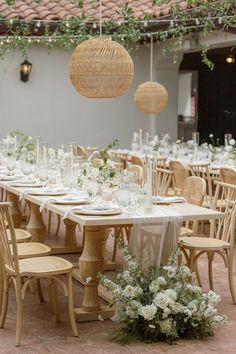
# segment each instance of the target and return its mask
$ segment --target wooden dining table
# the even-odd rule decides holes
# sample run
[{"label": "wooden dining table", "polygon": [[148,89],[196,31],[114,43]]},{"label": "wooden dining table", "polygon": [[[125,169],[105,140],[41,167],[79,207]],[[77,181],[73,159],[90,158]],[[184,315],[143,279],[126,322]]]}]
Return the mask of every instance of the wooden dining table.
[{"label": "wooden dining table", "polygon": [[[78,321],[89,321],[98,320],[100,316],[105,319],[110,318],[114,312],[109,306],[101,306],[98,290],[99,281],[97,275],[104,270],[104,253],[108,234],[104,231],[111,227],[118,227],[125,226],[132,227],[133,224],[142,222],[146,219],[151,220],[158,220],[158,218],[167,221],[176,217],[184,221],[205,220],[210,220],[224,218],[225,214],[220,212],[186,203],[175,203],[166,205],[155,205],[151,214],[140,213],[138,214],[125,213],[109,216],[102,216],[82,215],[76,212],[71,212],[65,222],[68,229],[67,236],[69,242],[70,235],[75,236],[70,231],[71,226],[73,230],[78,223],[83,227],[84,237],[84,244],[78,265],[74,269],[73,274],[74,278],[81,281],[84,287],[83,299],[81,307],[74,309],[76,317]],[[30,217],[26,228],[32,235],[32,241],[44,242],[46,237],[46,232],[44,223],[39,208],[44,200],[50,198],[47,196],[38,196],[29,194],[25,194],[24,198],[30,205]],[[0,181],[0,187],[7,191],[8,200],[12,203],[11,209],[15,227],[20,227],[21,211],[19,205],[19,195],[29,188],[11,186],[9,182]],[[72,207],[71,205],[62,205],[51,203],[46,204],[47,209],[63,217]],[[60,198],[59,195],[56,199]]]}]

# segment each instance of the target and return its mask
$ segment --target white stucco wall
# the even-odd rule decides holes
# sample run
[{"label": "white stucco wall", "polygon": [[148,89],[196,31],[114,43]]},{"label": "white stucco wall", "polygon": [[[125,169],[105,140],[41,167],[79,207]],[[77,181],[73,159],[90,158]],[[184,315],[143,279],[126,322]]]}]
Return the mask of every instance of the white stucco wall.
[{"label": "white stucco wall", "polygon": [[[52,145],[56,145],[67,142],[77,142],[83,145],[94,145],[102,147],[117,137],[122,147],[129,147],[133,131],[142,128],[146,131],[150,131],[151,118],[137,111],[133,101],[133,96],[137,85],[149,79],[149,49],[145,47],[138,50],[133,56],[135,67],[135,74],[132,86],[124,96],[114,99],[90,99],[80,96],[70,82],[68,71],[68,64],[72,53],[61,50],[53,50],[49,55],[46,47],[38,46],[30,50],[28,59],[33,65],[29,81],[25,83],[20,81],[19,67],[24,58],[18,53],[6,56],[0,62],[0,115],[1,119],[0,138],[13,129],[19,129],[32,136],[40,137]],[[165,85],[169,91],[170,102],[166,112],[156,119],[158,132],[164,132],[169,131],[174,138],[176,137],[177,121],[176,107],[172,106],[172,96],[177,97],[176,86],[173,82],[173,76],[165,71],[159,74],[160,81]]]}]

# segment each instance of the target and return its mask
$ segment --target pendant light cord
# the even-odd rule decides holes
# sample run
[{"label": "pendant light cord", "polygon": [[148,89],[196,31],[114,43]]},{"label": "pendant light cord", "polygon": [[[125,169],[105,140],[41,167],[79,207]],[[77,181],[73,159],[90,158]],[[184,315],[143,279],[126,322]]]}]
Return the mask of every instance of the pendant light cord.
[{"label": "pendant light cord", "polygon": [[99,0],[99,23],[100,37],[102,36],[102,0]]},{"label": "pendant light cord", "polygon": [[153,35],[151,35],[150,44],[150,81],[153,81]]}]

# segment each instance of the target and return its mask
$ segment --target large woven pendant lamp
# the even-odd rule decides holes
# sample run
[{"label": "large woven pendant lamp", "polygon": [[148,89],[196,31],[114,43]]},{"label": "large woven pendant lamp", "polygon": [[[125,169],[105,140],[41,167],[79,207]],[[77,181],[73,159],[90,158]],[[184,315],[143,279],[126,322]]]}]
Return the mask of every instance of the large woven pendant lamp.
[{"label": "large woven pendant lamp", "polygon": [[139,85],[135,92],[134,99],[138,111],[143,112],[147,114],[157,114],[163,111],[167,105],[168,101],[168,95],[167,91],[164,86],[156,82],[152,82],[153,70],[153,36],[151,36],[151,43],[150,66],[150,81],[145,82]]},{"label": "large woven pendant lamp", "polygon": [[72,83],[76,89],[81,95],[92,98],[113,98],[123,95],[129,87],[133,79],[134,71],[134,67],[133,62],[129,54],[124,47],[111,39],[102,37],[102,14],[101,16],[102,1],[100,0],[100,37],[87,40],[81,43],[73,52],[70,62],[70,76]]}]

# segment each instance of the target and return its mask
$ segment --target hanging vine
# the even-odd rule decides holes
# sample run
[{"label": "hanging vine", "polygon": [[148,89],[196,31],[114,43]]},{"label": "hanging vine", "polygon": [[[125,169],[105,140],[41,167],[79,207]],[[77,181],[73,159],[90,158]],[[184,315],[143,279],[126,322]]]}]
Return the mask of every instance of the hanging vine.
[{"label": "hanging vine", "polygon": [[[132,6],[132,2],[128,1],[121,7],[117,14],[120,19],[119,21],[110,20],[103,21],[102,26],[102,31],[104,35],[109,35],[115,40],[121,43],[128,49],[134,49],[140,44],[144,44],[149,41],[151,34],[156,41],[165,42],[168,40],[168,45],[163,51],[173,53],[174,61],[176,60],[179,50],[180,52],[187,37],[200,32],[205,39],[214,31],[232,31],[236,33],[236,7],[235,0],[217,0],[213,1],[199,0],[186,0],[186,9],[181,8],[183,2],[178,0],[174,6],[170,0],[153,0],[152,9],[161,9],[166,6],[171,6],[168,14],[157,18],[151,13],[143,13],[142,20],[136,18]],[[27,56],[28,49],[37,44],[44,44],[51,50],[56,47],[62,48],[68,50],[74,47],[86,39],[98,34],[99,28],[98,21],[85,13],[83,0],[70,0],[82,10],[82,15],[68,20],[68,19],[57,21],[35,20],[27,20],[14,18],[6,18],[0,13],[0,45],[0,56],[4,56],[6,53],[19,49],[23,56]],[[202,52],[202,60],[211,70],[215,66],[208,57],[208,47],[205,43],[201,48]],[[14,4],[15,0],[5,0],[11,9]],[[99,2],[97,0],[89,0],[90,4]],[[41,0],[33,0],[39,4]]]}]

